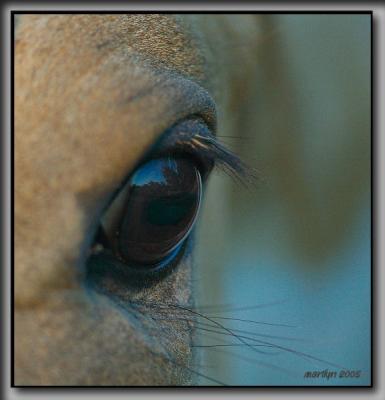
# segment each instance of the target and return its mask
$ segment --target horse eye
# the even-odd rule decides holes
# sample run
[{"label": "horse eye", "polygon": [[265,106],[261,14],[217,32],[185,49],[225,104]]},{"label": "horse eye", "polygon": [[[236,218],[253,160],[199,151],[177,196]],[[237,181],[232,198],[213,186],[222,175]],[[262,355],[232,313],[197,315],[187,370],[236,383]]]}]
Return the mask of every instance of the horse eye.
[{"label": "horse eye", "polygon": [[153,270],[164,265],[177,254],[190,232],[195,223],[201,202],[202,186],[201,176],[193,161],[189,159],[168,157],[151,160],[139,167],[130,178],[124,189],[116,198],[103,219],[101,224],[104,234],[104,245],[112,249],[116,256],[128,266],[142,271]]}]

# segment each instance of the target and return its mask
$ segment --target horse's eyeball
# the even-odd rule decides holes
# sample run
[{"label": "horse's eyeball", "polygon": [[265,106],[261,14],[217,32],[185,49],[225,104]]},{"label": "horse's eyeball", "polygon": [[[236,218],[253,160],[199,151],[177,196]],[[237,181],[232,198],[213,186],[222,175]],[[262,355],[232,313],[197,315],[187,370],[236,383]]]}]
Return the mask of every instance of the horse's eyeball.
[{"label": "horse's eyeball", "polygon": [[138,169],[131,178],[129,184],[129,196],[119,233],[118,243],[120,252],[125,260],[145,265],[153,265],[163,260],[175,250],[187,237],[196,219],[201,199],[201,181],[199,172],[189,160],[165,159],[151,160]]},{"label": "horse's eyeball", "polygon": [[130,266],[144,270],[163,265],[177,254],[181,246],[188,236],[196,220],[201,200],[202,184],[200,173],[194,163],[188,159],[168,158],[161,158],[149,161],[138,168],[130,178],[124,190],[112,204],[110,216],[106,215],[102,225],[106,232],[113,230],[112,246],[120,259]]}]

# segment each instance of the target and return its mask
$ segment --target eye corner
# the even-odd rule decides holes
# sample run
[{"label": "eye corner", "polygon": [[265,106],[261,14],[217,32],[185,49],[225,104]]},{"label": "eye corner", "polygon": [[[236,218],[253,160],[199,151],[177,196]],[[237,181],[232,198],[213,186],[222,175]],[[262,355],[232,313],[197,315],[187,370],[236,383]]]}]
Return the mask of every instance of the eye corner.
[{"label": "eye corner", "polygon": [[88,285],[108,294],[119,295],[118,290],[127,291],[139,291],[144,289],[153,287],[171,275],[176,269],[184,258],[188,255],[190,246],[188,238],[173,255],[149,269],[144,271],[136,265],[129,265],[123,260],[117,257],[112,251],[101,246],[90,254],[87,260],[87,269],[86,278]]}]

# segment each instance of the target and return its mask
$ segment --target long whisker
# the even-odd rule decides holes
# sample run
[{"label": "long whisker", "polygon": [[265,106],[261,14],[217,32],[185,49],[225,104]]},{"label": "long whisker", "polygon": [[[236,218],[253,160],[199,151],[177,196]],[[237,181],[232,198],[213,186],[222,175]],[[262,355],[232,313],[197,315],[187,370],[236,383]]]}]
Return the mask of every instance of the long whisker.
[{"label": "long whisker", "polygon": [[215,378],[213,378],[207,375],[192,369],[188,367],[184,366],[184,368],[185,368],[191,372],[212,382],[215,383],[216,383],[222,386],[228,386],[227,384]]},{"label": "long whisker", "polygon": [[217,319],[225,320],[229,320],[243,322],[256,324],[260,325],[264,325],[278,327],[293,328],[297,328],[297,326],[293,325],[285,324],[273,323],[258,321],[253,320],[236,318],[230,317],[210,316],[210,318]]},{"label": "long whisker", "polygon": [[210,310],[213,312],[223,312],[240,311],[244,311],[251,310],[279,305],[286,303],[289,300],[285,299],[282,299],[284,300],[273,301],[275,302],[264,303],[253,305],[247,306],[237,307],[232,304],[211,305],[201,306],[197,306],[196,309],[198,309],[202,311],[206,311]]},{"label": "long whisker", "polygon": [[223,330],[228,334],[247,346],[253,351],[257,351],[258,350],[249,345],[249,343],[244,340],[240,335],[238,335],[231,330],[224,326],[220,323],[207,317],[200,313],[184,307],[179,305],[173,304],[172,305],[168,304],[169,307],[179,309],[185,311],[209,321],[218,327]]},{"label": "long whisker", "polygon": [[[200,348],[211,348],[230,347],[244,347],[245,345],[239,343],[235,343],[233,344],[225,344],[205,345],[194,345],[191,347]],[[253,344],[252,347],[258,348],[258,353],[266,355],[277,355],[282,353],[278,352],[264,351],[259,349],[260,347],[273,348],[275,347],[273,346],[264,345],[258,344]]]},{"label": "long whisker", "polygon": [[[304,359],[317,361],[337,368],[342,369],[346,369],[346,368],[342,366],[316,357],[303,352],[288,348],[283,346],[268,342],[258,339],[246,336],[240,335],[236,335],[240,338],[241,338],[256,342],[261,344],[272,345],[274,348],[283,350],[283,351],[291,353],[300,357]],[[225,332],[223,332],[215,330],[211,330],[203,328],[199,328],[201,329],[221,335],[225,335],[230,336]],[[248,347],[253,345],[248,344]]]},{"label": "long whisker", "polygon": [[[247,331],[236,329],[231,328],[232,331],[249,335],[264,337],[274,339],[282,340],[299,341],[304,341],[304,339],[288,337],[278,336],[270,335],[254,332]],[[204,325],[205,326],[209,326],[213,327],[212,325],[201,322],[197,322],[196,324]]]},{"label": "long whisker", "polygon": [[[214,320],[209,318],[198,312],[187,309],[181,306],[175,306],[178,308],[183,309],[203,318],[211,322],[219,327],[239,341],[248,347],[252,350],[258,352],[258,350],[253,347],[247,342],[244,339],[245,337],[239,335],[234,333],[233,330],[230,329],[221,324]],[[275,345],[275,347],[285,349],[276,345]],[[270,343],[262,343],[265,344],[272,344]]]},{"label": "long whisker", "polygon": [[283,372],[289,375],[294,377],[295,375],[289,370],[264,361],[257,360],[254,358],[246,357],[242,355],[235,353],[215,348],[211,348],[209,349],[218,352],[222,354],[228,355],[232,357],[237,358],[242,360],[254,364],[252,365],[258,364],[264,367],[275,370]]},{"label": "long whisker", "polygon": [[[224,335],[235,339],[246,347],[250,348],[253,351],[258,353],[258,349],[252,346],[256,343],[271,346],[274,348],[287,352],[309,361],[314,361],[329,365],[337,368],[344,369],[345,367],[322,359],[300,351],[256,338],[237,334],[231,329],[218,322],[211,318],[206,316],[199,312],[176,304],[159,304],[139,303],[140,305],[150,307],[148,306],[155,307],[172,309],[174,311],[178,310],[183,313],[187,313],[202,318],[211,323],[209,326],[214,329],[200,327],[198,329],[220,335]],[[260,307],[261,305],[251,307]],[[250,341],[254,344],[249,343]]]},{"label": "long whisker", "polygon": [[[263,337],[274,339],[282,340],[299,341],[304,341],[304,339],[296,338],[281,336],[271,335],[254,332],[247,331],[231,328],[232,331],[235,332],[251,335]],[[156,318],[156,320],[161,321],[189,321],[194,322],[194,320],[189,320],[185,318],[180,318],[176,317],[178,318]],[[195,325],[200,325],[212,327],[216,327],[217,326],[211,324],[200,322],[195,322]]]}]

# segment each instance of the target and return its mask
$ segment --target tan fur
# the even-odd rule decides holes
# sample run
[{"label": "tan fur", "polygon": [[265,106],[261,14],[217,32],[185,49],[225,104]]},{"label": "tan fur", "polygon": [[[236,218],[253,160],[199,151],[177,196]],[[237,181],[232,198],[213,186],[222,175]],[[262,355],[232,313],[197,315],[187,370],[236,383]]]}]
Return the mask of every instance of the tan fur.
[{"label": "tan fur", "polygon": [[[165,129],[180,119],[199,112],[210,122],[214,122],[215,114],[206,101],[207,93],[215,99],[219,128],[241,117],[242,102],[247,100],[248,82],[255,73],[257,63],[258,21],[254,16],[94,15],[28,15],[21,18],[16,34],[15,63],[15,384],[20,385],[150,385],[191,384],[191,373],[181,365],[191,365],[191,332],[178,331],[178,340],[159,339],[160,333],[152,335],[149,327],[119,309],[107,298],[95,295],[96,299],[82,287],[84,255],[90,230],[98,217],[103,203],[129,172],[144,152]],[[169,302],[185,304],[191,300],[191,259],[187,259],[170,277],[154,287],[134,294],[127,292],[126,297],[162,303]],[[239,106],[240,113],[228,112],[236,100]],[[178,326],[169,323],[160,328],[176,331]],[[176,363],[168,362],[164,354],[171,354]]]}]

